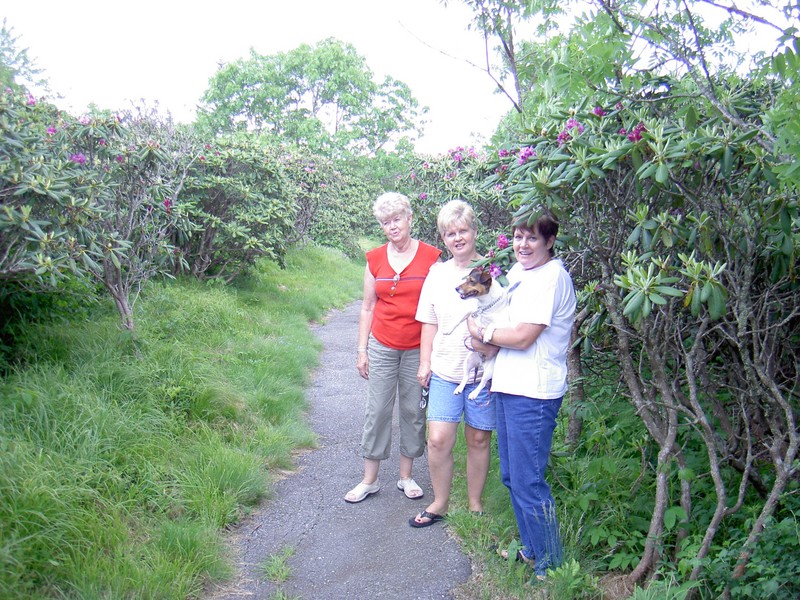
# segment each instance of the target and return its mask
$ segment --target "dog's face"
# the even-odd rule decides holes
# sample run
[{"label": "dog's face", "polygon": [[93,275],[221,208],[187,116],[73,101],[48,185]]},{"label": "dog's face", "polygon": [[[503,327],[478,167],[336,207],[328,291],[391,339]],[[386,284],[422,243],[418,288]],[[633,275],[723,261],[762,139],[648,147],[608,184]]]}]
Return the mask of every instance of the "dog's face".
[{"label": "dog's face", "polygon": [[492,279],[488,271],[483,271],[479,268],[475,268],[470,271],[464,282],[455,288],[462,299],[474,297],[479,297],[488,294],[492,284]]}]

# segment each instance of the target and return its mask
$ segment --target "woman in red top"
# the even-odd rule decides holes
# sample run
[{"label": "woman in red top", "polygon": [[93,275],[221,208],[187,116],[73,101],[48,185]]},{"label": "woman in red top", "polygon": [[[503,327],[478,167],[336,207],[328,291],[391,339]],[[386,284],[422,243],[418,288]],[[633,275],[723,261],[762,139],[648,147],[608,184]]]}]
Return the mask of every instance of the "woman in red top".
[{"label": "woman in red top", "polygon": [[381,460],[388,459],[391,447],[392,419],[395,397],[399,403],[400,447],[400,478],[396,485],[410,499],[420,499],[424,493],[412,477],[413,460],[423,454],[425,443],[425,408],[420,406],[421,386],[417,380],[421,326],[415,317],[423,282],[431,265],[439,259],[439,249],[411,237],[412,214],[409,200],[401,194],[391,192],[380,195],[373,206],[373,212],[388,240],[386,244],[368,252],[364,278],[364,291],[358,331],[358,372],[369,382],[361,449],[364,460],[364,476],[361,482],[346,494],[345,501],[352,503],[360,502],[380,489],[378,474]]}]

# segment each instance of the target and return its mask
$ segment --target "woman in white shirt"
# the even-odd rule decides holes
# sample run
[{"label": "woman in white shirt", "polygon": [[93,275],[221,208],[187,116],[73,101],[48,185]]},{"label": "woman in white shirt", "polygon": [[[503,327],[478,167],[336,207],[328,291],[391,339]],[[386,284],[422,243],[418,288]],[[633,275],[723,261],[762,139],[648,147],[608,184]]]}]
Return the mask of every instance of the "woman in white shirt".
[{"label": "woman in white shirt", "polygon": [[453,476],[453,450],[459,425],[463,416],[467,455],[467,481],[469,509],[477,514],[483,511],[481,498],[490,463],[490,443],[496,420],[494,404],[485,388],[473,401],[467,398],[479,381],[482,374],[479,370],[460,394],[454,393],[463,376],[463,363],[469,351],[465,343],[469,338],[465,316],[477,308],[475,298],[462,299],[455,288],[462,283],[470,271],[472,262],[481,257],[476,251],[477,224],[473,209],[464,200],[453,200],[441,207],[437,220],[438,230],[451,256],[446,262],[433,265],[423,285],[416,317],[422,324],[418,381],[429,388],[428,414],[428,463],[435,500],[424,510],[408,521],[411,526],[417,528],[426,527],[443,519],[447,512]]},{"label": "woman in white shirt", "polygon": [[513,247],[517,263],[507,273],[510,287],[519,282],[509,299],[509,327],[482,329],[470,318],[468,324],[476,350],[490,351],[492,346],[499,347],[491,389],[497,410],[498,449],[502,481],[509,490],[522,545],[515,559],[535,564],[536,575],[543,578],[548,568],[555,568],[562,562],[563,554],[554,502],[545,476],[557,415],[567,388],[567,356],[576,306],[576,298],[571,278],[560,260],[555,258],[553,248],[558,231],[558,223],[550,214],[544,214],[532,225],[514,226]]}]

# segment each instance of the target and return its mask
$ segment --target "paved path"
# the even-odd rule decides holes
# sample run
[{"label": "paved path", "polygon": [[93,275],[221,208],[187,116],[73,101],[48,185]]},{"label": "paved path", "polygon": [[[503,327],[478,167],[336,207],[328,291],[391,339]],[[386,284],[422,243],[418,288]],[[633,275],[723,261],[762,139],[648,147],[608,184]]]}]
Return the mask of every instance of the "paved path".
[{"label": "paved path", "polygon": [[[414,477],[426,492],[423,500],[409,500],[397,489],[398,463],[396,414],[391,458],[383,462],[380,473],[382,490],[359,504],[344,503],[343,495],[361,479],[363,463],[357,452],[361,434],[366,383],[355,370],[357,322],[360,305],[358,301],[344,310],[331,312],[323,325],[315,327],[315,333],[324,346],[320,364],[308,393],[310,425],[319,437],[319,448],[298,458],[298,471],[275,484],[275,495],[230,536],[240,574],[232,583],[208,596],[215,600],[268,599],[282,589],[285,598],[304,600],[392,599],[427,600],[452,598],[449,591],[470,578],[471,563],[440,523],[424,529],[410,528],[407,520],[433,499],[425,456],[415,461]],[[260,567],[265,560],[288,546],[296,550],[287,562],[292,576],[282,584],[270,584]]]}]

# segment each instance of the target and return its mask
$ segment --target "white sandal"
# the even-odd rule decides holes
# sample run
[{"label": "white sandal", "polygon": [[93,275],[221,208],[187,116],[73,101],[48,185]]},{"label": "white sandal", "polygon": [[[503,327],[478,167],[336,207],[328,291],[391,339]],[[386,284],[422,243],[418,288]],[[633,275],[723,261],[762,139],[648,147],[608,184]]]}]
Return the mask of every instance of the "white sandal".
[{"label": "white sandal", "polygon": [[399,479],[396,486],[399,490],[403,491],[406,497],[413,500],[421,499],[423,497],[424,493],[421,487],[417,484],[413,478]]},{"label": "white sandal", "polygon": [[[368,497],[369,495],[377,493],[380,489],[380,482],[378,478],[376,481],[371,484],[360,483],[347,493],[343,500],[349,503],[357,503],[362,501]],[[349,496],[353,496],[352,500]]]}]

